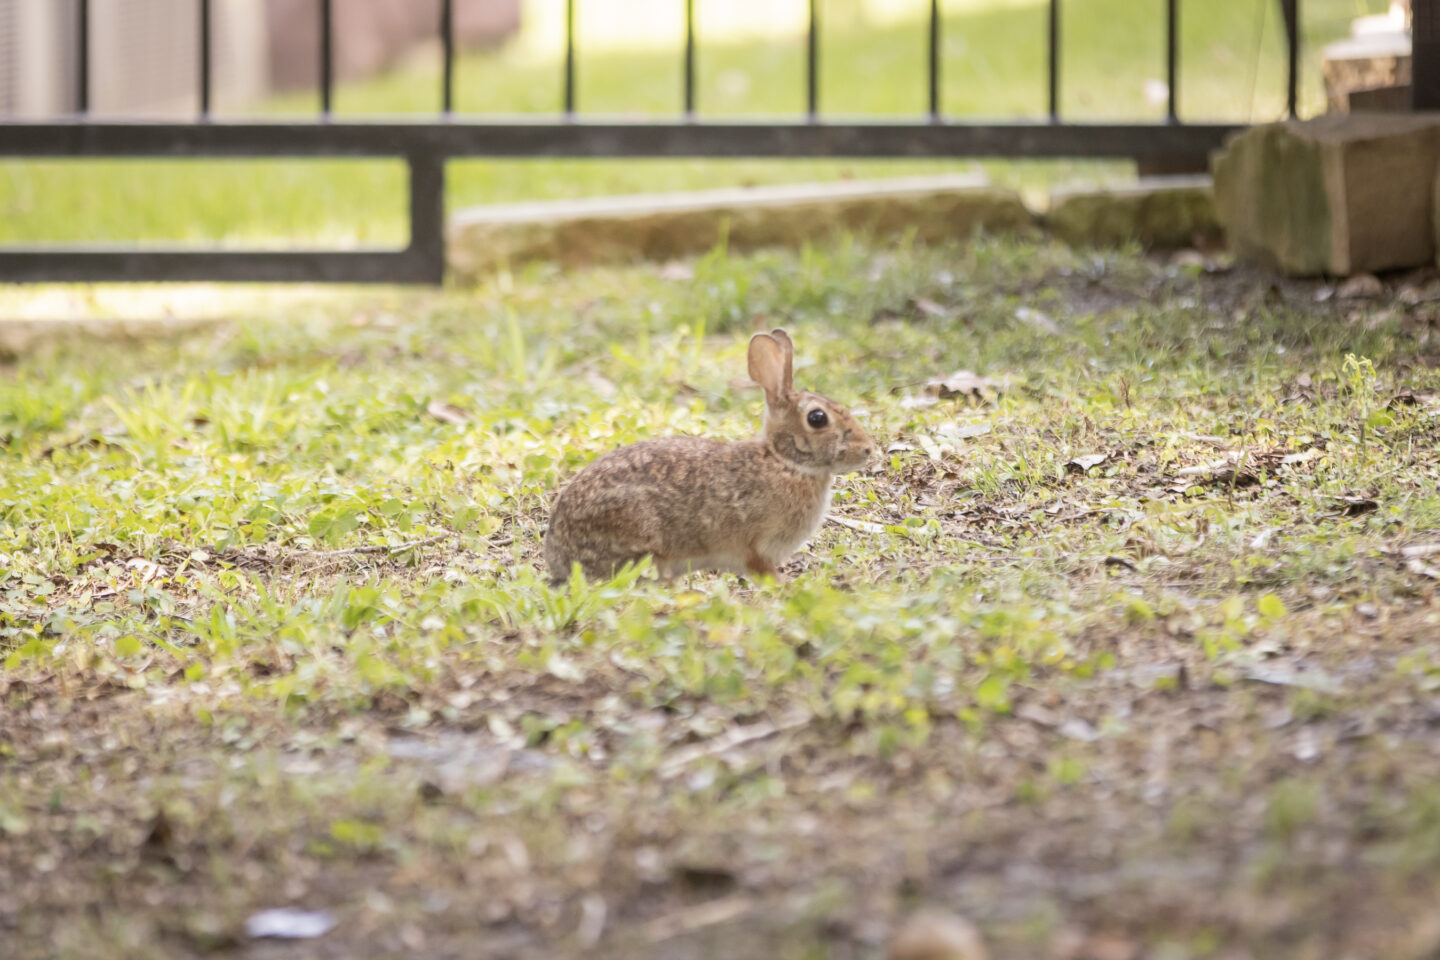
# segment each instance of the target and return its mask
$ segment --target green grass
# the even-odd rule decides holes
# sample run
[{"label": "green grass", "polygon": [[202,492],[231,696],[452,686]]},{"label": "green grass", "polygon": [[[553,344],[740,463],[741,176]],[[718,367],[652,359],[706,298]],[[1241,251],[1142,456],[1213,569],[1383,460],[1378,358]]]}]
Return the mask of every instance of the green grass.
[{"label": "green grass", "polygon": [[[1434,304],[1316,301],[1318,285],[1026,243],[981,240],[961,249],[848,243],[736,259],[718,251],[688,266],[567,273],[542,266],[468,290],[93,291],[83,315],[154,297],[221,324],[171,341],[31,348],[0,371],[0,922],[13,957],[248,955],[239,931],[251,911],[286,904],[334,911],[341,925],[318,946],[342,955],[871,957],[905,910],[929,901],[971,916],[1002,960],[1132,943],[1141,956],[1431,956],[1440,845],[1433,715],[1440,674],[1433,558],[1400,552],[1437,539]],[[754,319],[790,328],[800,349],[795,379],[857,408],[886,452],[869,470],[838,482],[830,524],[776,585],[711,575],[666,585],[643,575],[552,591],[537,564],[549,499],[568,476],[608,448],[665,433],[747,436],[760,414],[756,393],[733,388]],[[963,368],[1007,383],[990,404],[916,403],[926,380]],[[7,291],[6,313],[54,291]],[[1053,333],[1016,318],[1021,305],[1049,316]],[[437,401],[465,411],[458,425],[426,412]]]},{"label": "green grass", "polygon": [[[403,168],[391,162],[25,162],[0,163],[0,243],[162,241],[268,244],[398,245],[404,242]],[[974,168],[970,161],[467,161],[450,164],[450,207],[519,200],[848,177],[867,177]],[[1180,112],[1186,119],[1268,120],[1283,114],[1284,61],[1277,5],[1271,0],[1216,0],[1202,4],[1181,3]],[[949,4],[944,23],[943,104],[954,118],[1041,118],[1045,112],[1045,8],[1040,3]],[[1159,119],[1164,108],[1145,96],[1145,81],[1164,78],[1162,4],[1120,0],[1070,0],[1064,6],[1062,112],[1073,119]],[[837,14],[826,21],[821,48],[822,111],[830,116],[885,115],[920,116],[926,108],[924,21],[870,27]],[[702,45],[699,57],[699,103],[703,116],[797,115],[803,111],[803,39],[790,37],[745,43]],[[579,105],[585,114],[676,115],[680,109],[679,52],[586,52],[580,36]],[[458,109],[481,114],[553,114],[560,103],[559,65],[516,48],[463,56],[457,73]],[[374,80],[341,87],[335,100],[339,116],[430,113],[438,110],[438,65],[432,57]],[[1323,110],[1318,64],[1318,46],[1345,34],[1349,17],[1383,6],[1374,0],[1317,0],[1305,6],[1302,106],[1305,114]],[[1124,178],[1132,168],[1122,163],[988,162],[983,165],[998,182],[1033,188],[1059,180]],[[250,115],[312,117],[319,108],[314,94],[267,101]]]}]

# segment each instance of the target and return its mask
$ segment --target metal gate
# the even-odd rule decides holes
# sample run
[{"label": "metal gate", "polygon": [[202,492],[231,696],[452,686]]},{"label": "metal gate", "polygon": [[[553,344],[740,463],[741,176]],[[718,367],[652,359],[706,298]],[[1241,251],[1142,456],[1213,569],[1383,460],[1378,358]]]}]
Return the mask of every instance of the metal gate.
[{"label": "metal gate", "polygon": [[[1232,124],[1187,124],[1177,117],[1177,0],[1164,0],[1169,108],[1164,123],[1069,123],[1059,113],[1062,0],[1049,0],[1047,49],[1049,116],[1044,121],[982,124],[952,122],[944,115],[940,89],[941,0],[930,1],[928,32],[928,116],[912,120],[837,123],[822,116],[818,74],[819,0],[809,0],[806,45],[807,114],[792,122],[709,122],[696,117],[694,1],[685,0],[683,116],[668,122],[607,122],[582,118],[576,111],[575,0],[566,0],[562,115],[533,121],[493,122],[454,114],[454,0],[442,0],[438,30],[444,53],[437,115],[412,122],[352,122],[332,119],[334,0],[318,0],[321,115],[309,122],[215,121],[212,117],[212,0],[199,0],[199,115],[193,122],[102,122],[90,119],[90,0],[77,0],[75,115],[48,122],[0,121],[0,156],[43,158],[162,157],[298,158],[343,157],[401,158],[408,166],[409,244],[400,250],[280,250],[0,248],[0,282],[73,281],[280,281],[441,283],[445,271],[444,172],[447,159],[485,157],[660,157],[1003,158],[1103,157],[1162,162],[1203,157],[1239,126]],[[1280,0],[1286,23],[1289,113],[1296,113],[1298,0]],[[1437,0],[1416,0],[1417,39],[1421,9]]]}]

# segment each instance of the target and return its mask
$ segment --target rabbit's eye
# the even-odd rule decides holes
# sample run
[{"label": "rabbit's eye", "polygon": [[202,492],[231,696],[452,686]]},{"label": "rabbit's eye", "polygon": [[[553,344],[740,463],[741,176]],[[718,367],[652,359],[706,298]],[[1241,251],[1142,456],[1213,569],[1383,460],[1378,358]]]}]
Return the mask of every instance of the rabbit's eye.
[{"label": "rabbit's eye", "polygon": [[828,422],[828,418],[826,412],[820,409],[814,409],[807,414],[807,421],[810,426],[817,429],[824,427]]}]

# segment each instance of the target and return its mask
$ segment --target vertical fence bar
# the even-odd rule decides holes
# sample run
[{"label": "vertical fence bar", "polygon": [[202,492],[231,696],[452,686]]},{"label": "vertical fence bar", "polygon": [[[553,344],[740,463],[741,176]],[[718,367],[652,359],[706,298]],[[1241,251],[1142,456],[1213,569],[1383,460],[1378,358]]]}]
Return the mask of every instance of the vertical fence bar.
[{"label": "vertical fence bar", "polygon": [[320,0],[320,65],[321,111],[323,116],[327,118],[332,114],[332,104],[333,67],[332,60],[333,47],[332,28],[332,0]]},{"label": "vertical fence bar", "polygon": [[812,122],[818,114],[818,0],[809,0],[808,5],[807,50],[807,112]]},{"label": "vertical fence bar", "polygon": [[939,121],[941,113],[939,78],[940,70],[940,33],[941,25],[939,0],[931,0],[930,7],[929,46],[929,112],[932,122]]},{"label": "vertical fence bar", "polygon": [[564,113],[568,116],[573,116],[575,109],[575,54],[574,21],[574,0],[566,0],[565,21],[565,51],[563,91],[564,105]]},{"label": "vertical fence bar", "polygon": [[1435,0],[1412,0],[1412,109],[1418,111],[1429,111],[1440,110],[1440,3]]},{"label": "vertical fence bar", "polygon": [[1167,0],[1166,9],[1167,88],[1167,122],[1178,123],[1178,72],[1177,68],[1178,52],[1178,0]]},{"label": "vertical fence bar", "polygon": [[212,61],[211,34],[211,0],[200,0],[199,49],[199,84],[200,115],[202,119],[209,120],[211,113],[211,83]]},{"label": "vertical fence bar", "polygon": [[89,0],[78,0],[77,9],[77,45],[76,104],[77,114],[87,114],[90,108],[89,87]]},{"label": "vertical fence bar", "polygon": [[418,150],[408,153],[410,239],[405,255],[415,263],[414,269],[423,277],[422,282],[438,284],[443,282],[446,262],[445,225],[445,161],[443,155],[430,150]]},{"label": "vertical fence bar", "polygon": [[447,116],[453,113],[453,83],[455,47],[454,43],[453,0],[442,0],[440,28],[443,54],[442,93],[442,112]]},{"label": "vertical fence bar", "polygon": [[1048,23],[1048,103],[1051,122],[1059,122],[1059,63],[1060,17],[1059,0],[1049,0]]},{"label": "vertical fence bar", "polygon": [[685,0],[685,32],[684,93],[684,113],[687,118],[694,118],[696,93],[695,86],[695,59],[694,0]]},{"label": "vertical fence bar", "polygon": [[1298,26],[1299,14],[1299,0],[1280,0],[1285,21],[1287,53],[1287,113],[1292,118],[1296,117],[1298,110],[1298,76],[1299,32]]}]

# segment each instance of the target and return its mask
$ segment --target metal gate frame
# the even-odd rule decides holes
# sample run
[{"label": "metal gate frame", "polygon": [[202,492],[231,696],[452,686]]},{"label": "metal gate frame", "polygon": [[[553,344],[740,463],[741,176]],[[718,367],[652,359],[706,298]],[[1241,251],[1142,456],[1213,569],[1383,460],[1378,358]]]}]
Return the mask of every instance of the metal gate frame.
[{"label": "metal gate frame", "polygon": [[[941,157],[1051,158],[1064,157],[1127,158],[1161,163],[1205,157],[1242,124],[1183,124],[1177,115],[1178,0],[1165,0],[1168,99],[1165,123],[1068,123],[1059,114],[1061,0],[1048,0],[1048,118],[1044,121],[984,124],[952,123],[943,115],[940,93],[940,0],[931,0],[928,33],[928,116],[914,121],[835,122],[820,116],[818,74],[819,0],[809,0],[806,45],[807,114],[792,122],[712,122],[696,119],[694,1],[685,0],[684,117],[672,122],[609,122],[576,116],[574,0],[566,0],[563,112],[559,118],[501,122],[460,118],[454,112],[454,0],[441,0],[439,34],[443,47],[440,115],[429,120],[369,122],[333,120],[333,0],[319,0],[321,116],[313,122],[216,122],[211,115],[211,0],[200,0],[200,116],[191,123],[99,122],[89,119],[89,0],[78,0],[78,109],[75,116],[39,123],[0,121],[0,156],[39,158],[155,157],[176,158],[372,157],[404,159],[408,168],[409,243],[402,249],[320,250],[227,250],[145,247],[103,248],[0,248],[0,282],[194,281],[442,283],[445,271],[445,162],[452,158],[505,157],[641,158],[728,157],[936,158]],[[1299,0],[1280,0],[1286,21],[1288,111],[1296,113]],[[1416,0],[1418,39],[1420,9],[1440,4],[1440,0]]]}]

